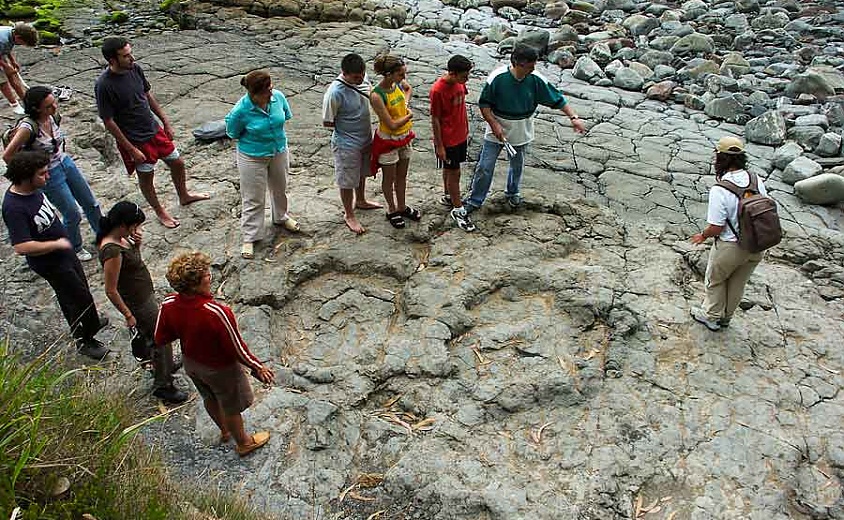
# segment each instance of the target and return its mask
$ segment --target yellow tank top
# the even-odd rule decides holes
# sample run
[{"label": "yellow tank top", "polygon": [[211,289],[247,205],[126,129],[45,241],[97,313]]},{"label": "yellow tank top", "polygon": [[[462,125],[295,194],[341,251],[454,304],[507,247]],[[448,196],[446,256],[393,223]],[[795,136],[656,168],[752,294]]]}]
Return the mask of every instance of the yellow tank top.
[{"label": "yellow tank top", "polygon": [[[392,119],[396,120],[406,116],[408,113],[407,102],[404,94],[397,84],[394,84],[393,91],[386,92],[378,86],[373,87],[373,92],[375,92],[381,97],[384,102],[388,112]],[[384,122],[379,122],[378,130],[381,135],[394,137],[402,137],[409,132],[412,127],[412,120],[395,130],[391,130]]]}]

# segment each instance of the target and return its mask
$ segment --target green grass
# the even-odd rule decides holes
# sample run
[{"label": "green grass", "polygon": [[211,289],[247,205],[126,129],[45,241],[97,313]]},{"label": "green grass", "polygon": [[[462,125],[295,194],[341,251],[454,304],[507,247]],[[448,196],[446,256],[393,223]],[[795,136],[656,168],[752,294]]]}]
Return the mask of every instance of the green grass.
[{"label": "green grass", "polygon": [[[32,361],[24,362],[10,350],[7,342],[0,342],[0,511],[9,514],[16,506],[21,509],[19,518],[29,520],[76,519],[87,513],[99,519],[186,520],[198,518],[244,520],[264,518],[229,495],[181,487],[170,480],[156,450],[143,444],[137,432],[146,422],[130,404],[129,390],[115,385],[115,379],[95,369],[62,369],[62,359],[51,349]],[[67,479],[71,488],[60,496],[52,496],[52,491],[61,479]]]}]

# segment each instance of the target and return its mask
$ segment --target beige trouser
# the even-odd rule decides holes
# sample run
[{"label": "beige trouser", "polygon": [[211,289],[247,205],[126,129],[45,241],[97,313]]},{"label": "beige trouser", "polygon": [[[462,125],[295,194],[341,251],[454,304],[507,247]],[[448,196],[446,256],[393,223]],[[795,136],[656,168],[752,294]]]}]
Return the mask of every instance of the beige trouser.
[{"label": "beige trouser", "polygon": [[253,157],[237,151],[237,165],[240,176],[240,187],[242,202],[242,210],[241,223],[243,242],[255,242],[264,238],[266,194],[268,187],[270,192],[270,203],[273,223],[280,223],[287,219],[288,200],[286,193],[287,172],[289,168],[288,155],[286,150],[271,157]]},{"label": "beige trouser", "polygon": [[728,242],[717,239],[710,251],[705,278],[706,293],[703,305],[703,309],[710,320],[715,321],[722,319],[727,320],[731,319],[743,296],[744,288],[752,273],[762,258],[762,253],[751,253],[740,248],[736,242]]}]

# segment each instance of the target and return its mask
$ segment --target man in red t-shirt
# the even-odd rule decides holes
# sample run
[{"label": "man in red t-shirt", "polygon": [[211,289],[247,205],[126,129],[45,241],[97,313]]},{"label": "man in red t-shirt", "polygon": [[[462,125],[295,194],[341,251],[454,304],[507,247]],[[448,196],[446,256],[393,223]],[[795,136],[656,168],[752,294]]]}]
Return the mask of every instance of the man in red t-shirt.
[{"label": "man in red t-shirt", "polygon": [[463,205],[460,193],[460,163],[466,161],[467,155],[468,123],[465,100],[468,92],[466,86],[473,64],[467,57],[456,55],[449,59],[446,73],[436,80],[430,91],[429,95],[434,147],[438,162],[443,171],[443,184],[445,193],[440,202],[451,207],[451,217],[460,228],[468,232],[475,231],[475,227]]}]

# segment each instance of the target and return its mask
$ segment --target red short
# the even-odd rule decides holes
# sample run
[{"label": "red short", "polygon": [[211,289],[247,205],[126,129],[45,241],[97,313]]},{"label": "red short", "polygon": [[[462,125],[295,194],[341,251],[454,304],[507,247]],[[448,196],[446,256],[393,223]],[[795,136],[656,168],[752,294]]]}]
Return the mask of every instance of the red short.
[{"label": "red short", "polygon": [[117,146],[127,171],[130,175],[136,171],[139,173],[150,173],[154,171],[154,166],[159,159],[169,163],[179,158],[179,153],[171,139],[167,135],[162,127],[159,127],[158,132],[148,141],[144,143],[131,143],[145,155],[146,161],[141,164],[136,164],[130,153],[119,146]]}]

